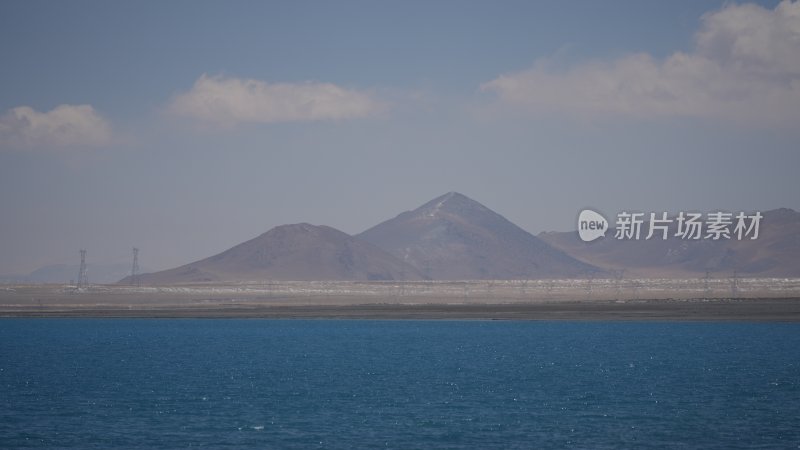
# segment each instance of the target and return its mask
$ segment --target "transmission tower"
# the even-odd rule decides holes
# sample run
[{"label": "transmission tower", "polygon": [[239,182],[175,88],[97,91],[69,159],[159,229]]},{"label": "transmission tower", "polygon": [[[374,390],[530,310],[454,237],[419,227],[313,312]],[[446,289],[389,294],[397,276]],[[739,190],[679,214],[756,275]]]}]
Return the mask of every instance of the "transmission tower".
[{"label": "transmission tower", "polygon": [[86,250],[81,248],[80,253],[80,258],[81,258],[78,277],[77,282],[77,286],[79,289],[88,286],[88,281],[86,265]]},{"label": "transmission tower", "polygon": [[592,297],[592,284],[594,276],[594,272],[590,272],[588,278],[588,280],[586,286],[587,297],[590,298]]},{"label": "transmission tower", "polygon": [[624,276],[625,269],[614,270],[614,275],[615,281],[614,281],[617,299],[622,299],[622,283]]},{"label": "transmission tower", "polygon": [[131,277],[131,285],[139,287],[139,279],[138,277],[139,271],[138,257],[139,249],[135,247],[133,249],[133,259]]}]

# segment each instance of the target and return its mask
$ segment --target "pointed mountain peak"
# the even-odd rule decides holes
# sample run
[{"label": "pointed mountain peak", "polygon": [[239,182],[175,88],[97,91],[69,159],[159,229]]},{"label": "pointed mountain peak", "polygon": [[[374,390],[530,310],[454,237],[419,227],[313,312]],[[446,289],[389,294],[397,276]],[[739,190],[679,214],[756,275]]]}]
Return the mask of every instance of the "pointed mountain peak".
[{"label": "pointed mountain peak", "polygon": [[449,192],[430,201],[418,208],[381,223],[359,234],[358,238],[377,246],[415,267],[424,275],[432,279],[453,280],[480,279],[519,279],[578,276],[585,273],[598,272],[597,268],[581,262],[552,247],[478,202],[456,192]]},{"label": "pointed mountain peak", "polygon": [[442,212],[454,214],[462,214],[472,212],[490,212],[490,210],[478,202],[458,192],[452,191],[431,200],[418,208],[413,212],[420,215],[424,215],[430,217],[436,217]]}]

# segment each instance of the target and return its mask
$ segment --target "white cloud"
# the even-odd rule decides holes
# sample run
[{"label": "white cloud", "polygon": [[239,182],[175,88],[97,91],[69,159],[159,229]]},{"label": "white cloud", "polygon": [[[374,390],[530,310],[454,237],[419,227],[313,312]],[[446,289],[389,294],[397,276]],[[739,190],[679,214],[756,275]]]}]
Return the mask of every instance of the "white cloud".
[{"label": "white cloud", "polygon": [[771,10],[752,4],[724,6],[721,10],[704,15],[691,52],[676,52],[661,61],[647,54],[632,54],[610,61],[593,61],[558,71],[548,60],[538,60],[530,70],[503,75],[482,85],[481,90],[495,93],[503,104],[514,105],[543,115],[557,112],[581,116],[617,115],[655,117],[674,116],[719,118],[762,123],[795,123],[800,112],[800,2],[785,0]]},{"label": "white cloud", "polygon": [[0,117],[0,144],[12,147],[94,147],[109,144],[112,139],[111,125],[89,105],[74,105],[62,104],[47,112],[39,112],[28,106],[19,106],[8,111]]},{"label": "white cloud", "polygon": [[382,110],[380,103],[364,92],[348,89],[329,83],[306,82],[302,83],[269,83],[258,80],[202,75],[194,84],[192,89],[175,97],[167,109],[174,114],[223,125],[231,125],[243,122],[263,123],[357,118],[371,115]]}]

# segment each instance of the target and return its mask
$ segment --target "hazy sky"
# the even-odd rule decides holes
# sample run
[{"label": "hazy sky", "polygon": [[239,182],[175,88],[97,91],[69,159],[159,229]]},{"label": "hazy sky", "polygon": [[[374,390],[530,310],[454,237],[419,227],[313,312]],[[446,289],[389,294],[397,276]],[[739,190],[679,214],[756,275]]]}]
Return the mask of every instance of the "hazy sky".
[{"label": "hazy sky", "polygon": [[647,211],[800,209],[800,3],[707,1],[592,1],[204,2],[30,1],[0,1],[0,273],[24,273],[49,263],[75,263],[82,247],[94,263],[129,260],[132,245],[141,248],[140,264],[151,269],[167,268],[216,253],[284,223],[309,222],[356,233],[449,191],[458,191],[481,202],[531,232],[573,229],[577,211],[586,205],[611,213],[626,209]]}]

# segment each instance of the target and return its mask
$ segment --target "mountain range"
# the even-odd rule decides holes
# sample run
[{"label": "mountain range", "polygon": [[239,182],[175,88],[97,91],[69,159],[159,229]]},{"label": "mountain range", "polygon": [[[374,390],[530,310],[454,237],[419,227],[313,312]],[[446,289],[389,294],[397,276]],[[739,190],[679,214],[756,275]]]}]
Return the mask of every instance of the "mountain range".
[{"label": "mountain range", "polygon": [[281,280],[424,280],[535,279],[615,276],[623,271],[627,277],[699,277],[707,272],[728,273],[736,271],[743,276],[772,277],[800,276],[800,213],[787,208],[764,212],[758,240],[683,240],[675,237],[674,225],[669,231],[669,239],[616,240],[612,228],[603,239],[587,243],[580,240],[576,232],[547,232],[534,236],[480,203],[456,192],[450,192],[353,236],[330,227],[305,224],[283,225],[216,255],[173,269],[141,275],[140,282],[147,284]]},{"label": "mountain range", "polygon": [[[415,268],[373,245],[328,226],[318,226],[302,223],[276,227],[261,235],[216,255],[169,270],[140,275],[138,282],[145,284],[170,284],[180,283],[279,280],[419,280],[424,278]],[[127,277],[119,283],[131,283],[131,278]]]},{"label": "mountain range", "polygon": [[451,192],[432,200],[412,211],[408,211],[360,233],[356,237],[383,249],[420,270],[427,278],[439,280],[492,279],[530,279],[558,277],[579,277],[603,271],[591,264],[579,261],[524,230],[485,206],[459,193]]},{"label": "mountain range", "polygon": [[[515,225],[500,215],[462,194],[451,192],[354,236],[329,227],[306,224],[283,225],[216,255],[172,269],[140,276],[140,282],[146,284],[280,280],[414,280],[519,279],[584,276],[594,273],[602,273],[602,269],[576,259]],[[131,279],[125,278],[120,283],[129,283]]]},{"label": "mountain range", "polygon": [[677,230],[674,222],[669,226],[667,239],[631,240],[614,238],[615,229],[608,230],[604,238],[589,243],[579,240],[577,232],[551,232],[541,233],[537,236],[544,241],[587,263],[618,271],[625,270],[625,276],[638,277],[693,277],[702,276],[706,273],[731,275],[734,271],[743,276],[766,277],[800,277],[800,213],[786,208],[763,212],[758,239],[709,239],[687,240],[675,236]]},{"label": "mountain range", "polygon": [[[327,226],[303,223],[279,226],[219,254],[171,269],[139,275],[138,283],[155,285],[206,282],[238,282],[280,280],[410,280],[461,280],[575,278],[616,276],[623,271],[626,277],[701,277],[707,272],[759,277],[800,277],[800,213],[786,208],[763,212],[759,239],[685,240],[675,237],[674,223],[667,239],[615,240],[613,228],[603,238],[588,243],[580,240],[576,232],[544,232],[534,236],[480,203],[456,192],[450,192],[353,236]],[[33,273],[23,281],[37,282],[45,273],[57,274],[61,283],[73,277],[78,268],[70,266],[52,266]],[[96,272],[91,282],[103,282]],[[126,264],[117,274],[129,273]],[[119,283],[132,283],[129,276]]]}]

